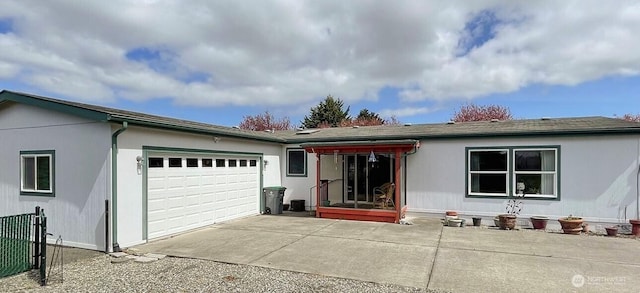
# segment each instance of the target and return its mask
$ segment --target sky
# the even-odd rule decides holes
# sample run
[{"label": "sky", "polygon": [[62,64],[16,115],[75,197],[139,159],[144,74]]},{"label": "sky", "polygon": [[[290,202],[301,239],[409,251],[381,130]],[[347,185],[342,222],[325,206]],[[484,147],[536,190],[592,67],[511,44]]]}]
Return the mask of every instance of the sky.
[{"label": "sky", "polygon": [[505,106],[519,119],[547,117],[614,116],[640,112],[640,1],[547,1],[317,1],[283,0],[278,1],[150,0],[125,1],[27,0],[3,0],[0,6],[0,89],[19,91],[86,103],[226,126],[238,125],[245,116],[269,112],[279,118],[287,117],[295,125],[328,95],[342,99],[353,116],[365,108],[387,118],[394,116],[403,123],[439,123],[448,121],[459,108],[467,103]]}]

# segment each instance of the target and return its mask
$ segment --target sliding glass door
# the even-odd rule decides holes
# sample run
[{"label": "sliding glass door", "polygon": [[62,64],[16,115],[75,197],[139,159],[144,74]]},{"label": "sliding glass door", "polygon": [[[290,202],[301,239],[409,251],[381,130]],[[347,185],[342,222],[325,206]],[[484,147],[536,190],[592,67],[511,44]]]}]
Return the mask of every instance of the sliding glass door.
[{"label": "sliding glass door", "polygon": [[354,202],[357,196],[357,202],[374,202],[374,196],[373,189],[387,182],[392,182],[395,175],[394,164],[394,159],[392,155],[386,154],[375,154],[376,162],[370,162],[370,154],[357,154],[353,155],[346,155],[345,164],[345,172],[346,176],[345,185],[346,202]]}]

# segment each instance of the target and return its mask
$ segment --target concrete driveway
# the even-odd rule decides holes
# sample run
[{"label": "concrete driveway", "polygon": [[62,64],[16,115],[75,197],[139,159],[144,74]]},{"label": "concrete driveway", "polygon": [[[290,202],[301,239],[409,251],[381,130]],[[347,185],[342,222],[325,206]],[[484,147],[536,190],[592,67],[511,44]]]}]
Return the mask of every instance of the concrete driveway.
[{"label": "concrete driveway", "polygon": [[566,235],[528,230],[518,231],[505,231],[489,228],[468,227],[464,228],[442,227],[439,219],[420,217],[410,219],[413,225],[398,225],[394,224],[266,215],[251,217],[215,225],[196,231],[152,242],[136,247],[143,251],[178,256],[257,266],[359,280],[457,292],[556,292],[560,291],[599,292],[608,291],[639,292],[640,282],[640,241],[633,239]]}]

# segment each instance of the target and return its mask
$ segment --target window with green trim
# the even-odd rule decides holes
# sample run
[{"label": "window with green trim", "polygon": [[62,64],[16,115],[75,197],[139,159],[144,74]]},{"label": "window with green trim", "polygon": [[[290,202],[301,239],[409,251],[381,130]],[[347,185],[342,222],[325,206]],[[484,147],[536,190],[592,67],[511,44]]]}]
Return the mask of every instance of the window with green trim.
[{"label": "window with green trim", "polygon": [[559,184],[558,180],[559,164],[559,146],[542,146],[538,147],[507,147],[485,148],[467,148],[467,196],[489,196],[504,197],[520,195],[531,198],[544,198],[555,199],[559,197]]},{"label": "window with green trim", "polygon": [[468,155],[469,159],[468,182],[469,180],[469,195],[507,196],[509,172],[508,163],[508,150],[502,149],[488,149],[484,150],[470,150]]},{"label": "window with green trim", "polygon": [[287,176],[307,176],[307,162],[306,157],[307,159],[306,153],[304,149],[287,149]]},{"label": "window with green trim", "polygon": [[31,195],[54,196],[54,191],[55,151],[20,151],[20,189],[21,195]]},{"label": "window with green trim", "polygon": [[[553,198],[557,197],[557,149],[516,149],[514,152],[514,180],[515,186],[511,189],[519,194],[524,193],[524,197],[548,197]],[[521,190],[517,189],[519,184]]]}]

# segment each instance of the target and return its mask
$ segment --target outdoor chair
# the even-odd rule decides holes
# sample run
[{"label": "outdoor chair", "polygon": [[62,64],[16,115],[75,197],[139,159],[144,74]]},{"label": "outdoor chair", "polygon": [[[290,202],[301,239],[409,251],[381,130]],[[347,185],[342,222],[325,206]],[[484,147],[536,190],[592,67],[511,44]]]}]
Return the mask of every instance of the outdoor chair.
[{"label": "outdoor chair", "polygon": [[390,206],[389,203],[395,207],[395,204],[393,200],[393,196],[395,189],[395,183],[386,183],[382,185],[373,189],[374,195],[374,208],[378,208],[385,209]]}]

